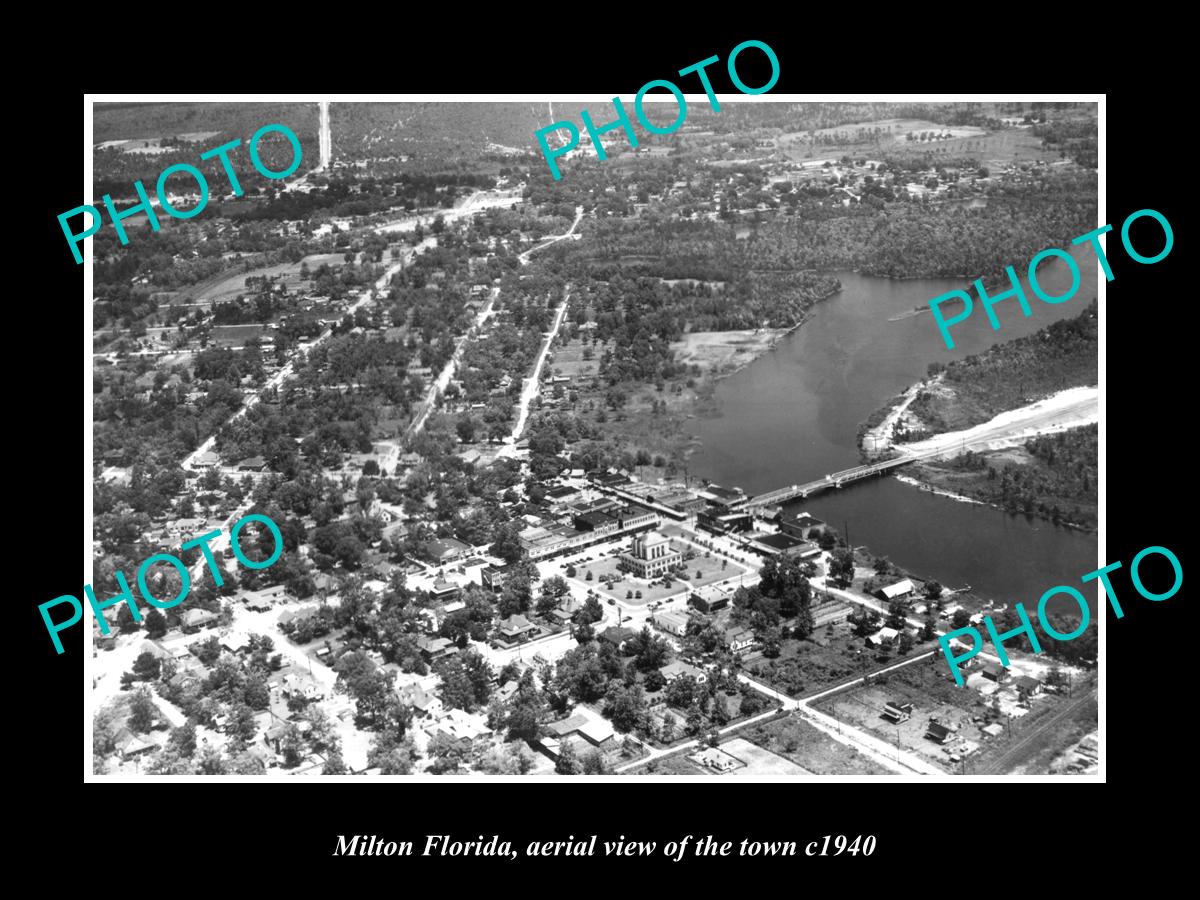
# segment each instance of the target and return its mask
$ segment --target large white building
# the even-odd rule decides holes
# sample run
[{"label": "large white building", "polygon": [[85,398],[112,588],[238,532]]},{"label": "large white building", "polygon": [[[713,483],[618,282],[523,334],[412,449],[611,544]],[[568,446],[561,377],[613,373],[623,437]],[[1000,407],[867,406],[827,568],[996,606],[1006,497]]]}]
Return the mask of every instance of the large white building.
[{"label": "large white building", "polygon": [[652,531],[634,537],[630,553],[622,554],[621,559],[630,566],[636,576],[643,578],[653,578],[663,574],[682,560],[682,554],[673,548],[668,537]]}]

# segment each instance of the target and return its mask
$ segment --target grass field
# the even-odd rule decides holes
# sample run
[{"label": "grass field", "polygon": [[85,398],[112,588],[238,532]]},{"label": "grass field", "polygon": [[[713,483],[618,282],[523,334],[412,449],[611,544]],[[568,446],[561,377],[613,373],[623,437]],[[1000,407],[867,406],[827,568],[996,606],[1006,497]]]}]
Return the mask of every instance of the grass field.
[{"label": "grass field", "polygon": [[243,324],[237,325],[212,326],[212,342],[214,346],[227,347],[244,345],[247,340],[257,337],[263,333],[265,327],[260,324]]},{"label": "grass field", "polygon": [[764,749],[785,758],[807,772],[818,775],[886,775],[892,773],[852,748],[840,743],[797,716],[793,715],[754,726],[741,732],[745,738]]},{"label": "grass field", "polygon": [[723,778],[738,779],[768,777],[813,778],[814,773],[783,756],[738,736],[721,744],[718,748],[747,764],[743,767],[719,776]]}]

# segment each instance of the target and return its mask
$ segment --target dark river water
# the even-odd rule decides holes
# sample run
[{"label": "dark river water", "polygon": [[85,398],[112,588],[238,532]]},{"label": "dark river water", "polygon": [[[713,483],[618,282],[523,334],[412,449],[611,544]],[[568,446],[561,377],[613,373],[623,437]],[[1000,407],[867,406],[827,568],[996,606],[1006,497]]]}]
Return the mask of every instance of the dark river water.
[{"label": "dark river water", "polygon": [[[930,312],[889,322],[894,317],[965,283],[956,279],[893,280],[838,272],[842,293],[815,306],[808,321],[763,357],[719,383],[716,396],[721,412],[717,417],[692,420],[692,430],[703,443],[689,462],[690,475],[757,494],[789,484],[811,480],[860,463],[855,437],[860,423],[884,403],[924,376],[929,362],[962,358],[999,342],[1032,333],[1052,321],[1077,315],[1096,294],[1097,262],[1089,248],[1076,248],[1083,283],[1073,299],[1053,306],[1042,301],[1025,285],[1033,315],[1024,317],[1016,299],[1004,300],[995,307],[1002,328],[993,331],[978,300],[973,315],[950,331],[956,348],[948,351]],[[911,572],[956,588],[969,583],[980,596],[1002,602],[1024,601],[1027,608],[1050,586],[1079,583],[1080,576],[1097,568],[1097,536],[933,495],[889,477],[862,481],[789,506],[789,512],[806,511],[844,531],[848,526],[851,542],[887,556]],[[1038,267],[1039,283],[1051,296],[1067,291],[1071,271],[1061,260],[1054,259]],[[1008,283],[989,278],[984,285],[999,294]],[[1029,262],[1013,261],[1019,273]]]}]

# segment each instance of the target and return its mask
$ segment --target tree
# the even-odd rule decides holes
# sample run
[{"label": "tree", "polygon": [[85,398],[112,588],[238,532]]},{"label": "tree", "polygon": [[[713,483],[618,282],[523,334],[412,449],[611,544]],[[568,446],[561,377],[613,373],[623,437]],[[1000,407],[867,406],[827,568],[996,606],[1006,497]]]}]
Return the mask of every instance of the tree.
[{"label": "tree", "polygon": [[888,609],[888,614],[886,622],[888,627],[899,630],[904,629],[909,611],[909,605],[908,601],[902,598],[896,598],[890,601]]},{"label": "tree", "polygon": [[184,725],[172,730],[168,743],[169,747],[177,753],[180,757],[191,758],[195,752],[197,746],[195,725],[189,719]]},{"label": "tree", "polygon": [[934,619],[932,615],[927,615],[922,629],[920,635],[921,641],[926,641],[934,639],[936,635],[935,624]]},{"label": "tree", "polygon": [[613,682],[608,689],[604,714],[619,732],[626,733],[633,731],[644,724],[646,703],[643,689],[640,685],[626,686]]},{"label": "tree", "polygon": [[581,758],[583,774],[608,774],[608,769],[601,754],[598,749],[593,749],[587,753]]},{"label": "tree", "polygon": [[162,637],[167,633],[168,627],[166,618],[157,608],[151,608],[144,620],[145,625],[148,637],[152,639],[157,639]]},{"label": "tree", "polygon": [[573,744],[568,742],[561,745],[559,756],[555,764],[555,772],[562,775],[575,775],[580,773],[580,766]]},{"label": "tree", "polygon": [[161,668],[161,662],[154,654],[147,650],[142,652],[136,659],[133,665],[133,673],[140,681],[151,681],[159,676]]},{"label": "tree", "polygon": [[301,762],[305,749],[304,738],[295,722],[291,722],[286,727],[280,742],[280,748],[285,760],[285,767],[294,768]]},{"label": "tree", "polygon": [[346,767],[339,747],[333,747],[327,755],[321,774],[328,775],[339,775],[346,774]]},{"label": "tree", "polygon": [[907,655],[913,647],[914,643],[912,636],[908,630],[902,630],[898,640],[898,653],[901,655]]},{"label": "tree", "polygon": [[128,603],[120,605],[117,614],[117,624],[121,633],[133,633],[139,630],[141,626],[134,619]]},{"label": "tree", "polygon": [[661,724],[659,738],[662,743],[668,744],[675,739],[677,731],[677,719],[669,712],[664,714]]},{"label": "tree", "polygon": [[943,592],[943,588],[941,584],[934,579],[924,584],[924,595],[930,602],[940,600]]},{"label": "tree", "polygon": [[831,554],[829,566],[829,573],[839,587],[846,588],[853,582],[855,566],[853,552],[846,548],[839,548]]},{"label": "tree", "polygon": [[854,627],[854,635],[861,637],[867,637],[878,631],[882,625],[882,619],[874,610],[864,609],[858,613],[852,615],[847,619]]},{"label": "tree", "polygon": [[152,699],[148,688],[142,687],[134,695],[130,704],[130,714],[127,725],[134,731],[140,733],[149,733],[156,717],[157,709]]},{"label": "tree", "polygon": [[517,523],[509,522],[501,525],[495,530],[492,543],[489,549],[490,553],[503,559],[508,563],[518,562],[524,554],[524,549],[519,537],[521,529]]},{"label": "tree", "polygon": [[958,629],[967,628],[970,624],[970,614],[967,610],[960,608],[953,614],[951,623],[954,629]]}]

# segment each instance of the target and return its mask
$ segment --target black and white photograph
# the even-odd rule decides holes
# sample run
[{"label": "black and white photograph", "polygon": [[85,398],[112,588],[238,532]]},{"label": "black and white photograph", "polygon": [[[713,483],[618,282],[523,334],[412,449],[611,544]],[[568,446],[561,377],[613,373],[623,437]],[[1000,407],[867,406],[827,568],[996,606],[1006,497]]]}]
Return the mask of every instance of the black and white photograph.
[{"label": "black and white photograph", "polygon": [[[85,271],[90,368],[91,581],[73,596],[39,598],[47,645],[86,659],[89,780],[629,778],[752,781],[1102,778],[1099,683],[1103,506],[1102,319],[1106,275],[1170,251],[1171,227],[1160,213],[1101,221],[1104,97],[813,100],[725,83],[706,93],[693,74],[615,100],[527,94],[417,101],[387,96],[162,100],[102,94],[88,99],[90,200],[61,216],[63,260]],[[1168,590],[1173,557],[1138,560],[1159,595]]]}]

